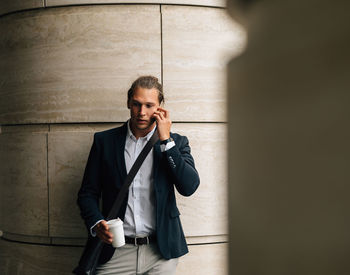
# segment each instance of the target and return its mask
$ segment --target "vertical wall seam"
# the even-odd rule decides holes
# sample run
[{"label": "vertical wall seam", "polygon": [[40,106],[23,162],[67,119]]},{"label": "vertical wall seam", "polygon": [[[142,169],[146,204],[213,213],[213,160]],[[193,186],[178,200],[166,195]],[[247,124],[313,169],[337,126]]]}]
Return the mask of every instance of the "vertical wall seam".
[{"label": "vertical wall seam", "polygon": [[47,0],[43,0],[44,9],[45,8],[47,7]]},{"label": "vertical wall seam", "polygon": [[[49,149],[49,143],[48,136],[50,129],[50,125],[49,125],[47,134],[46,135],[46,141],[47,149],[46,147],[47,153],[46,159],[47,161],[47,196],[47,204],[48,214],[47,212],[48,218],[48,237],[50,237],[50,196],[49,173],[49,152],[48,147]],[[51,244],[51,240],[50,238],[50,242]]]},{"label": "vertical wall seam", "polygon": [[161,48],[161,82],[163,87],[164,87],[163,76],[163,35],[162,18],[162,5],[160,5],[160,32]]}]

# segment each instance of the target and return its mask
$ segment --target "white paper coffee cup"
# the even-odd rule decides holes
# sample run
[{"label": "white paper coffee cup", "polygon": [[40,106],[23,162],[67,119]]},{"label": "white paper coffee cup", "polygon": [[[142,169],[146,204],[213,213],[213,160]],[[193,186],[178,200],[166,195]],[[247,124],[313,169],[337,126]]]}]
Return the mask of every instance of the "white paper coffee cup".
[{"label": "white paper coffee cup", "polygon": [[118,218],[119,219],[114,219],[107,221],[108,227],[109,225],[109,230],[113,235],[112,246],[116,248],[125,245],[125,239],[123,227],[123,221]]}]

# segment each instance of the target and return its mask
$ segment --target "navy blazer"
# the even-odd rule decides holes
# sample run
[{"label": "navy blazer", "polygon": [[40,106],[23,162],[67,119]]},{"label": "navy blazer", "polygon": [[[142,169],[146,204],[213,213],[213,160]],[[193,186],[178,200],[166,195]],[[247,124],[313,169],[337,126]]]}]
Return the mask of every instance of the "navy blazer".
[{"label": "navy blazer", "polygon": [[[165,259],[176,258],[186,254],[188,250],[179,216],[180,214],[176,204],[174,186],[181,195],[188,196],[192,195],[198,187],[200,182],[190,150],[187,138],[178,134],[170,133],[176,145],[165,152],[161,152],[159,140],[155,145],[153,150],[154,158],[153,170],[154,180],[154,188],[156,203],[156,231],[157,243],[161,254]],[[105,131],[101,132],[95,133],[93,143],[85,170],[81,188],[80,188],[77,201],[81,211],[81,215],[85,222],[88,231],[98,220],[105,219],[113,204],[116,197],[122,186],[127,175],[124,156],[124,152],[127,130],[126,122],[123,126]],[[100,265],[106,262],[112,257],[115,249],[111,245],[105,244],[99,260]],[[128,196],[126,197],[117,216],[123,220],[125,215]],[[102,198],[102,212],[100,211],[99,206],[100,198]]]}]

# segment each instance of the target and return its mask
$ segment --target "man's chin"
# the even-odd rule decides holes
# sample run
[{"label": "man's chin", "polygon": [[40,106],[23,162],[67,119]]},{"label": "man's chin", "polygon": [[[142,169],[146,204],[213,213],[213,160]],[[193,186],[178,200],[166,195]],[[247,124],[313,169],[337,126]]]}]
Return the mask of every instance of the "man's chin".
[{"label": "man's chin", "polygon": [[146,124],[147,123],[143,124],[136,124],[136,128],[139,130],[145,130],[143,131],[151,130],[153,127],[155,123],[156,122],[149,122]]},{"label": "man's chin", "polygon": [[149,129],[152,125],[153,124],[139,124],[141,125],[136,125],[136,128],[139,130],[145,130]]}]

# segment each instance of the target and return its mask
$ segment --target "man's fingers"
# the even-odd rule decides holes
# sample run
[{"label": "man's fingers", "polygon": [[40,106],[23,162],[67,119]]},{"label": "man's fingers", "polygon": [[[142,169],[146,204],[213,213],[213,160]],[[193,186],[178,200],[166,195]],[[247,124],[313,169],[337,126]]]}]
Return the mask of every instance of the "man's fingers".
[{"label": "man's fingers", "polygon": [[103,239],[108,240],[112,240],[113,236],[112,234],[107,231],[108,232],[100,232],[100,235]]},{"label": "man's fingers", "polygon": [[161,107],[159,107],[156,109],[166,113],[169,112],[169,111]]},{"label": "man's fingers", "polygon": [[113,236],[111,232],[107,231],[109,230],[103,227],[101,227],[96,230],[102,237],[102,235],[108,237],[106,238],[111,238]]},{"label": "man's fingers", "polygon": [[159,115],[161,119],[164,119],[164,114],[161,112],[160,111]]},{"label": "man's fingers", "polygon": [[155,113],[153,113],[161,119],[165,119],[166,118],[164,112],[159,111],[155,111]]},{"label": "man's fingers", "polygon": [[113,238],[113,234],[108,231],[102,224],[96,231],[97,235],[100,239],[106,243],[111,243]]},{"label": "man's fingers", "polygon": [[105,230],[109,230],[109,228],[107,222],[103,220],[104,221],[102,221],[98,224],[102,227],[101,228],[107,229]]},{"label": "man's fingers", "polygon": [[112,243],[112,238],[108,237],[104,235],[100,235],[98,236],[103,242],[108,243],[110,243],[108,244]]},{"label": "man's fingers", "polygon": [[160,114],[155,112],[153,115],[154,118],[159,122],[161,119]]},{"label": "man's fingers", "polygon": [[112,241],[113,235],[109,232],[109,228],[107,223],[106,221],[102,221],[96,226],[96,230],[95,231],[100,239],[107,243],[111,243]]},{"label": "man's fingers", "polygon": [[169,116],[169,111],[163,108],[159,107],[158,106],[158,111],[159,111],[163,114],[165,118],[168,118]]},{"label": "man's fingers", "polygon": [[97,231],[104,235],[108,236],[112,236],[112,233],[107,230],[103,228],[104,229],[100,229]]}]

